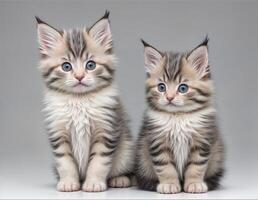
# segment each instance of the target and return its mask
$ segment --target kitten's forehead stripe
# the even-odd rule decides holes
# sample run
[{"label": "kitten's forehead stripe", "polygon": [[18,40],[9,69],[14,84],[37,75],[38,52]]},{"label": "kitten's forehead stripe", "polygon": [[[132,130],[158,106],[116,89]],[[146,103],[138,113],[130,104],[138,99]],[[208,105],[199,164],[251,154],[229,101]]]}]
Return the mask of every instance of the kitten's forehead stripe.
[{"label": "kitten's forehead stripe", "polygon": [[69,50],[73,56],[75,58],[82,57],[84,52],[85,52],[86,48],[86,42],[83,33],[83,31],[75,29],[71,30],[72,31],[67,32],[67,45]]},{"label": "kitten's forehead stripe", "polygon": [[164,74],[168,80],[170,80],[175,81],[180,74],[181,70],[181,59],[183,58],[183,54],[182,53],[178,53],[168,52],[167,55],[167,64],[164,69]]}]

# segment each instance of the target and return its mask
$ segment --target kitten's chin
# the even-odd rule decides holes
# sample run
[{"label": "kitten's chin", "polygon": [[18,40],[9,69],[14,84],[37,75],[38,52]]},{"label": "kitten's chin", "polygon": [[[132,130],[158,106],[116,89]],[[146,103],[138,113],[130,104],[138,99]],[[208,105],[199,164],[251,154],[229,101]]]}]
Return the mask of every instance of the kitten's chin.
[{"label": "kitten's chin", "polygon": [[76,85],[75,85],[71,87],[72,86],[66,86],[65,88],[59,89],[55,89],[58,91],[60,91],[66,93],[79,95],[83,95],[98,91],[110,85],[97,85],[99,86],[94,85],[78,84]]},{"label": "kitten's chin", "polygon": [[185,112],[185,108],[184,104],[182,105],[183,104],[168,103],[170,104],[163,105],[159,105],[158,108],[162,111],[170,113]]},{"label": "kitten's chin", "polygon": [[86,87],[84,86],[78,86],[74,88],[73,87],[73,92],[76,93],[86,93],[87,91]]},{"label": "kitten's chin", "polygon": [[170,103],[165,104],[167,105],[163,105],[164,109],[166,109],[168,111],[175,112],[173,111],[181,110],[183,108],[184,104],[185,103],[181,103],[170,102]]},{"label": "kitten's chin", "polygon": [[70,89],[70,92],[76,94],[84,94],[93,92],[98,90],[99,89],[104,88],[106,85],[95,87],[97,86],[89,85],[78,85]]},{"label": "kitten's chin", "polygon": [[73,87],[68,89],[69,91],[69,92],[77,94],[80,94],[85,93],[89,91],[89,87],[85,85],[81,84],[80,84],[73,86]]},{"label": "kitten's chin", "polygon": [[155,108],[158,108],[158,110],[169,113],[173,114],[178,113],[188,113],[200,110],[203,108],[205,108],[208,106],[204,106],[198,105],[200,106],[192,105],[176,105],[171,104],[167,105],[159,105]]},{"label": "kitten's chin", "polygon": [[174,105],[170,104],[166,106],[165,105],[164,110],[168,111],[166,112],[171,112],[171,113],[180,111],[181,110],[183,109],[179,106]]}]

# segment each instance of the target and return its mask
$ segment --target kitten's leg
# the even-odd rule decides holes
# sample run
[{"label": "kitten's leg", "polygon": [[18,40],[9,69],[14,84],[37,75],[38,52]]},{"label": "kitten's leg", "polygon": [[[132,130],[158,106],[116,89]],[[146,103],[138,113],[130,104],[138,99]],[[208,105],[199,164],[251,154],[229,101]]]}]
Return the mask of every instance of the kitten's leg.
[{"label": "kitten's leg", "polygon": [[162,193],[177,193],[181,192],[181,187],[177,171],[173,162],[171,159],[171,153],[168,148],[164,147],[163,142],[162,140],[151,145],[150,150],[150,154],[152,157],[153,166],[159,180],[159,184],[157,186],[157,192]]},{"label": "kitten's leg", "polygon": [[208,186],[208,190],[212,190],[217,189],[220,185],[220,181],[223,176],[224,172],[224,146],[221,138],[218,138],[211,149],[210,159],[209,159],[207,171],[205,176],[205,182],[206,182]]},{"label": "kitten's leg", "polygon": [[107,177],[111,169],[112,163],[112,159],[115,148],[116,145],[111,145],[117,143],[117,141],[107,136],[102,136],[102,137],[96,140],[92,146],[88,167],[86,175],[86,179],[83,185],[82,189],[87,192],[99,192],[103,191],[107,189]]},{"label": "kitten's leg", "polygon": [[55,159],[56,163],[56,167],[59,177],[59,181],[57,185],[57,189],[58,191],[67,192],[77,191],[80,189],[79,176],[76,164],[75,164],[71,149],[70,142],[67,136],[61,133],[56,133],[50,137],[50,141],[52,146]]},{"label": "kitten's leg", "polygon": [[[190,193],[203,193],[208,191],[208,189],[207,185],[204,180],[207,169],[209,158],[209,146],[207,145],[206,144],[207,148],[202,148],[204,147],[200,148],[196,147],[197,148],[192,149],[187,167],[185,173],[184,191]],[[203,150],[206,149],[205,151]]]},{"label": "kitten's leg", "polygon": [[130,133],[125,133],[120,137],[120,141],[117,146],[112,162],[112,168],[110,173],[109,176],[110,177],[108,181],[108,186],[116,188],[120,188],[129,187],[131,186],[131,181],[132,177],[131,175],[133,171],[134,165],[134,145],[132,139],[132,137],[128,134]]}]

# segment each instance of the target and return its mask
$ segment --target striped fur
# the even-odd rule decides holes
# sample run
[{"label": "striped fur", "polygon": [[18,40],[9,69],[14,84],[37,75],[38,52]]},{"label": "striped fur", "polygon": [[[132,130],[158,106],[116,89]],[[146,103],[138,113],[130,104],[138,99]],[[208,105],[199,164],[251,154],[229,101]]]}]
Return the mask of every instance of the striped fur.
[{"label": "striped fur", "polygon": [[[146,190],[156,191],[160,193],[177,193],[183,191],[191,193],[200,193],[217,188],[224,171],[224,149],[222,140],[217,126],[216,117],[216,112],[212,103],[213,90],[207,59],[207,42],[199,46],[189,54],[183,53],[166,52],[156,56],[158,52],[156,49],[145,51],[145,60],[150,58],[159,64],[154,67],[146,69],[149,74],[146,81],[146,92],[148,107],[145,113],[142,128],[138,140],[136,162],[136,175],[139,187]],[[185,93],[179,93],[178,88],[181,83],[188,84],[189,90]],[[166,91],[160,92],[157,87],[159,83],[164,83],[166,87]],[[145,42],[145,48],[153,48]],[[168,96],[172,97],[171,104]],[[144,63],[152,63],[148,61]]]},{"label": "striped fur", "polygon": [[[128,174],[132,173],[134,163],[132,158],[134,151],[132,138],[128,126],[128,121],[117,91],[116,87],[113,81],[115,68],[115,57],[111,50],[110,41],[111,37],[109,27],[108,13],[89,29],[78,29],[58,31],[38,18],[38,31],[40,47],[40,52],[42,56],[40,67],[46,86],[44,102],[45,105],[44,112],[46,116],[46,124],[56,164],[55,166],[59,180],[56,188],[60,191],[66,191],[66,192],[79,190],[81,186],[84,191],[95,192],[106,190],[108,182],[110,187],[126,187],[130,186],[130,178]],[[88,70],[85,65],[89,59],[96,63],[96,68],[93,70]],[[62,62],[69,62],[72,66],[72,71],[66,71],[62,70]],[[82,76],[81,84],[79,86],[76,76]]]}]

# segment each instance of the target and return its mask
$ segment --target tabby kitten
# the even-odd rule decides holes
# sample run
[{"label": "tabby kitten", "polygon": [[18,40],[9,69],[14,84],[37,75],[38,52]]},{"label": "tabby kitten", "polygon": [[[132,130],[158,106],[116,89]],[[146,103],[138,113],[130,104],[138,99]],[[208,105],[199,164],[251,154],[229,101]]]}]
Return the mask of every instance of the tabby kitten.
[{"label": "tabby kitten", "polygon": [[117,91],[114,81],[115,63],[116,59],[112,50],[112,39],[109,20],[109,14],[107,11],[104,16],[99,20],[89,29],[58,30],[37,18],[38,23],[37,27],[40,53],[41,55],[40,68],[46,85],[45,98],[44,97],[47,128],[54,155],[56,165],[55,165],[59,180],[57,187],[58,190],[67,192],[79,190],[82,182],[82,190],[89,192],[99,192],[107,189],[107,181],[110,187],[126,187],[130,186],[130,180],[128,175],[132,172],[133,165],[133,146],[132,137],[128,128],[128,121]]},{"label": "tabby kitten", "polygon": [[156,191],[160,193],[176,193],[181,192],[182,188],[186,193],[201,193],[214,189],[219,185],[219,181],[223,174],[223,143],[217,127],[215,110],[212,104],[213,89],[208,62],[208,38],[202,43],[189,53],[161,52],[143,41],[144,46],[145,66],[147,73],[146,88],[146,92],[148,107],[145,112],[142,128],[139,136],[138,143],[136,163],[136,175],[139,187],[142,189]]}]

